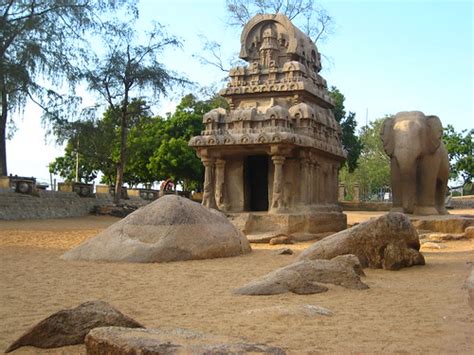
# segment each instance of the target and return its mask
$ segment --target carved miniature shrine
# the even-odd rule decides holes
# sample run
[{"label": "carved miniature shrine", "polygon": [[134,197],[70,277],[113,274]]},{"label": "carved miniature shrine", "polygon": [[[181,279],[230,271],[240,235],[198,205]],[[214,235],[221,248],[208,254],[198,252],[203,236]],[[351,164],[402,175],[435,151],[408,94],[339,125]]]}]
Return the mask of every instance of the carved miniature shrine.
[{"label": "carved miniature shrine", "polygon": [[285,15],[257,15],[247,23],[242,32],[240,57],[250,64],[245,67],[237,67],[230,70],[228,86],[219,93],[229,101],[230,111],[221,108],[215,109],[204,115],[205,130],[198,136],[192,138],[189,144],[195,148],[205,167],[203,202],[205,206],[228,212],[244,212],[269,211],[268,215],[277,214],[303,214],[335,212],[338,216],[331,216],[341,222],[341,229],[345,227],[345,218],[337,204],[338,180],[338,170],[346,155],[341,144],[341,130],[331,110],[334,104],[328,93],[326,81],[318,74],[321,69],[320,55],[311,39],[294,26]]}]

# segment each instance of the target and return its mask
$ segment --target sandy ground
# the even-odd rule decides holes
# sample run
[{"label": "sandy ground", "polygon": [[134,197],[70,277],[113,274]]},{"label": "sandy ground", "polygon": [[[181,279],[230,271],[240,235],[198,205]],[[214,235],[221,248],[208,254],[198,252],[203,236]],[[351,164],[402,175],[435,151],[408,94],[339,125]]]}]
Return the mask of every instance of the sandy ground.
[{"label": "sandy ground", "polygon": [[[154,264],[112,264],[62,261],[59,257],[63,252],[95,234],[117,220],[116,217],[90,217],[35,221],[0,221],[0,352],[31,326],[51,314],[61,309],[74,307],[87,300],[98,299],[104,300],[148,327],[177,326],[215,334],[243,337],[252,342],[262,342],[286,348],[291,353],[317,352],[398,353],[474,353],[474,311],[467,305],[467,292],[462,287],[470,272],[474,259],[474,240],[447,242],[444,249],[423,251],[428,265],[404,269],[400,271],[367,270],[364,280],[371,288],[360,292],[332,285],[327,293],[312,295],[242,296],[233,295],[231,290],[268,272],[292,262],[311,242],[288,246],[296,252],[292,256],[276,255],[274,250],[282,246],[253,245],[253,253],[245,256],[221,259]],[[247,315],[245,311],[276,305],[301,305],[305,304],[320,305],[334,312],[333,316],[308,317],[291,315],[281,316],[262,313]],[[51,350],[43,350],[27,347],[16,350],[18,354],[35,353],[74,354],[86,353],[83,345]],[[348,222],[352,224],[380,214],[368,212],[348,212]],[[455,212],[462,214],[474,214],[473,210]]]}]

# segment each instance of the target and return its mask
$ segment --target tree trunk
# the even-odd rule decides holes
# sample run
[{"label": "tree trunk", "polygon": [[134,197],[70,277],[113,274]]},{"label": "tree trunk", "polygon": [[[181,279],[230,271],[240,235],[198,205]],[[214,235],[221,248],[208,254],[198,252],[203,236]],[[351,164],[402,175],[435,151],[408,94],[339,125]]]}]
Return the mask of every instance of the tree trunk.
[{"label": "tree trunk", "polygon": [[123,176],[126,160],[126,156],[127,130],[127,107],[128,109],[127,99],[125,99],[122,109],[121,126],[120,154],[119,162],[117,166],[117,171],[115,189],[114,203],[119,204],[122,192]]},{"label": "tree trunk", "polygon": [[7,94],[5,90],[5,87],[2,76],[1,99],[1,106],[0,131],[0,176],[7,176],[7,169],[6,148],[6,128],[8,111]]}]

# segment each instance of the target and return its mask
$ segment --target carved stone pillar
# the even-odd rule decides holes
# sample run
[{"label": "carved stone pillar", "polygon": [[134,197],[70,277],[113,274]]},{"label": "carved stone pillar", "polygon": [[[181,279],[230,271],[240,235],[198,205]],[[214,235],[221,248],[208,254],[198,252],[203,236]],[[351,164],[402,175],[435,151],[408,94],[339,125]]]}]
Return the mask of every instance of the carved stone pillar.
[{"label": "carved stone pillar", "polygon": [[339,177],[339,168],[338,164],[334,164],[333,167],[334,174],[333,175],[334,180],[333,185],[333,203],[337,204],[338,200],[338,195]]},{"label": "carved stone pillar", "polygon": [[283,180],[283,165],[285,160],[285,156],[275,155],[271,157],[274,164],[273,192],[271,209],[275,212],[281,211],[284,207]]},{"label": "carved stone pillar", "polygon": [[356,202],[360,202],[360,188],[358,183],[355,183],[353,188],[354,190],[353,201]]},{"label": "carved stone pillar", "polygon": [[315,201],[316,190],[316,186],[315,182],[316,174],[315,164],[314,160],[311,159],[309,162],[309,175],[308,177],[309,181],[308,196],[309,204],[315,204],[316,200]]},{"label": "carved stone pillar", "polygon": [[217,207],[221,210],[226,210],[225,187],[224,188],[225,174],[225,160],[221,159],[217,159],[215,163],[215,173],[216,171],[215,178],[215,196]]},{"label": "carved stone pillar", "polygon": [[214,158],[202,157],[201,160],[205,168],[204,188],[203,195],[202,204],[207,207],[217,209],[215,198],[214,187],[214,175],[213,171],[214,167]]},{"label": "carved stone pillar", "polygon": [[300,200],[301,204],[305,206],[310,204],[310,186],[312,182],[309,175],[310,175],[310,163],[308,158],[304,157],[305,158],[301,158],[301,171]]},{"label": "carved stone pillar", "polygon": [[345,185],[341,183],[340,185],[339,183],[338,190],[338,200],[340,201],[344,201],[345,195]]},{"label": "carved stone pillar", "polygon": [[312,199],[313,197],[313,203],[318,204],[319,204],[320,200],[320,173],[319,162],[315,159],[313,163],[313,184],[314,188],[313,189],[313,194]]}]

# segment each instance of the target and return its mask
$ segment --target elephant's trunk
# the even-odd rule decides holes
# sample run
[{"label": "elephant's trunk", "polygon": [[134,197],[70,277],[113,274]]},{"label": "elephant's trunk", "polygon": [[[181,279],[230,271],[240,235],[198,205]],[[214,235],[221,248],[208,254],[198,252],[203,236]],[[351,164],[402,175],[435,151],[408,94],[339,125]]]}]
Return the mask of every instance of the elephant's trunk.
[{"label": "elephant's trunk", "polygon": [[417,159],[416,153],[407,149],[403,149],[396,154],[397,160],[399,167],[400,171],[402,203],[403,208],[406,213],[413,213],[416,202],[416,189],[417,167],[416,165]]}]

